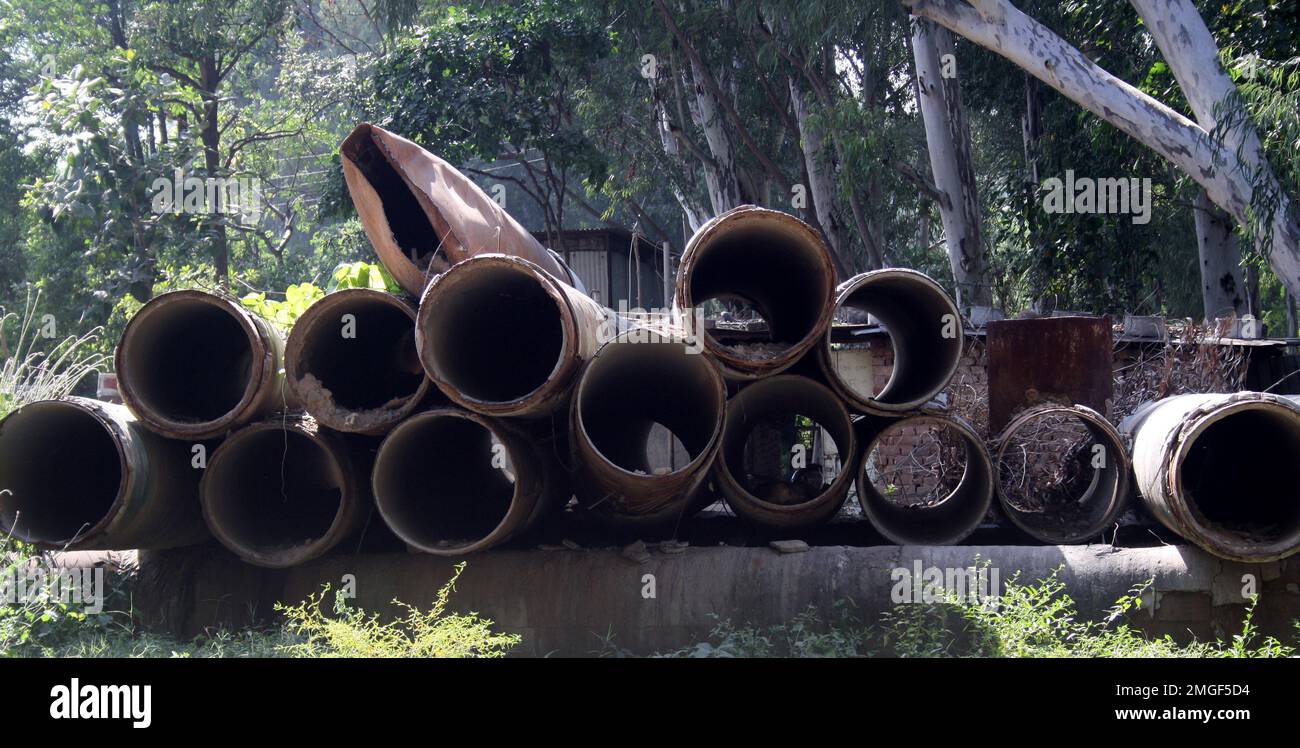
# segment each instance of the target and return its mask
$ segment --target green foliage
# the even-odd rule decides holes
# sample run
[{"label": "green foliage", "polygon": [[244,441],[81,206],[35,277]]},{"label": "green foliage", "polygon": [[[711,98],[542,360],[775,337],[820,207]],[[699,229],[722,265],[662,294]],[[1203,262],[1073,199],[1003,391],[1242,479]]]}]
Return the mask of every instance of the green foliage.
[{"label": "green foliage", "polygon": [[426,612],[396,600],[392,603],[406,612],[402,617],[391,623],[382,622],[379,615],[348,607],[344,598],[336,594],[332,615],[327,615],[321,607],[329,592],[328,584],[321,593],[296,606],[277,605],[276,609],[284,615],[288,631],[304,641],[286,646],[285,653],[301,657],[350,657],[425,658],[502,657],[520,642],[520,635],[499,633],[492,630],[492,622],[472,613],[467,615],[446,612],[449,597],[465,565],[463,561],[456,566],[454,576],[439,591],[432,607]]},{"label": "green foliage", "polygon": [[[0,657],[25,656],[39,653],[75,640],[81,633],[100,625],[100,619],[92,619],[72,604],[60,599],[57,588],[50,578],[45,578],[43,584],[35,590],[30,590],[11,604],[0,598]],[[15,579],[27,569],[36,566],[48,567],[48,554],[40,553],[8,535],[0,535],[0,579]]]},{"label": "green foliage", "polygon": [[332,274],[332,281],[328,290],[332,291],[350,288],[362,288],[385,291],[392,293],[400,293],[404,291],[382,265],[360,261],[348,263],[343,263],[336,267]]},{"label": "green foliage", "polygon": [[110,362],[107,356],[95,350],[98,339],[98,330],[82,335],[49,340],[42,337],[45,332],[57,329],[57,320],[39,313],[40,293],[36,292],[28,297],[23,313],[10,312],[0,307],[0,351],[6,356],[0,367],[0,417],[25,403],[37,400],[57,398],[72,393],[77,386],[97,371],[105,370]]},{"label": "green foliage", "polygon": [[313,284],[305,282],[289,286],[285,291],[283,300],[269,299],[266,292],[256,292],[247,294],[240,299],[241,305],[271,322],[284,331],[289,330],[299,317],[312,303],[324,297],[325,292]]},{"label": "green foliage", "polygon": [[[1141,609],[1143,596],[1153,582],[1149,579],[1119,598],[1100,621],[1081,620],[1076,605],[1058,577],[1060,569],[1030,585],[1009,579],[1001,596],[993,601],[974,602],[952,598],[942,602],[897,605],[874,623],[862,622],[849,601],[838,602],[827,621],[812,607],[783,624],[761,627],[719,621],[707,641],[662,655],[673,657],[852,657],[869,656],[926,657],[1291,657],[1299,650],[1272,637],[1260,638],[1253,618],[1258,596],[1248,602],[1242,630],[1229,641],[1201,642],[1179,645],[1170,637],[1151,638],[1128,622],[1128,616]],[[614,646],[612,635],[603,639],[603,655],[625,656],[629,653]]]}]

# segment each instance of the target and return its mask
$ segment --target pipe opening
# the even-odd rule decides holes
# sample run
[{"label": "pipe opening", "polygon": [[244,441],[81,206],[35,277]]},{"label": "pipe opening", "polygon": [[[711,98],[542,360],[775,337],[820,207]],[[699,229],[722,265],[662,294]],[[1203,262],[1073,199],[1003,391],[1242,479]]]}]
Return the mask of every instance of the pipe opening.
[{"label": "pipe opening", "polygon": [[886,406],[906,407],[923,404],[945,388],[956,369],[962,354],[963,339],[958,312],[947,294],[934,282],[920,273],[884,269],[848,281],[849,291],[842,296],[835,315],[844,320],[862,319],[868,314],[877,321],[887,336],[890,349],[888,379],[878,387],[881,377],[860,376],[861,357],[870,355],[869,351],[847,351],[839,343],[831,346],[831,365],[840,383],[860,398]]},{"label": "pipe opening", "polygon": [[[604,346],[585,372],[578,397],[579,421],[592,445],[604,458],[625,471],[644,474],[666,474],[670,458],[663,433],[668,431],[690,459],[675,466],[679,471],[708,450],[715,437],[726,403],[717,375],[703,357],[687,353],[685,347],[678,343],[647,342],[643,343],[614,343]],[[651,464],[652,453],[660,464]]]},{"label": "pipe opening", "polygon": [[121,344],[129,353],[118,375],[130,378],[131,391],[139,407],[169,421],[180,423],[201,423],[216,420],[236,409],[252,383],[254,360],[254,343],[240,320],[218,300],[189,297],[168,299],[166,303],[144,310],[128,325]]},{"label": "pipe opening", "polygon": [[290,430],[268,428],[243,432],[226,441],[213,455],[202,485],[206,514],[215,534],[234,547],[258,555],[279,555],[312,545],[325,537],[342,511],[344,487],[340,466],[331,451],[304,434]]},{"label": "pipe opening", "polygon": [[409,544],[425,549],[453,549],[473,544],[491,534],[504,522],[516,494],[514,464],[507,448],[487,427],[467,417],[421,415],[398,426],[383,444],[374,467],[374,487],[377,502],[391,529]]},{"label": "pipe opening", "polygon": [[24,541],[62,545],[89,531],[110,513],[124,485],[124,459],[114,435],[95,416],[69,403],[50,401],[30,404],[15,411],[0,424],[0,490],[0,532],[9,533]]},{"label": "pipe opening", "polygon": [[764,502],[785,507],[811,502],[828,490],[841,470],[838,462],[839,446],[819,422],[808,416],[793,413],[765,417],[751,422],[751,427],[744,439],[743,473],[736,474],[743,489]]},{"label": "pipe opening", "polygon": [[[333,313],[314,318],[306,329],[296,366],[300,386],[304,377],[314,377],[318,387],[329,391],[335,406],[354,411],[398,406],[418,394],[425,375],[417,357],[414,340],[414,323],[410,314],[396,303],[385,299],[357,297],[332,307]],[[353,315],[346,321],[343,315]]]},{"label": "pipe opening", "polygon": [[998,492],[1002,506],[1017,525],[1044,542],[1076,542],[1101,532],[1113,518],[1124,498],[1120,490],[1127,468],[1123,448],[1114,434],[1097,423],[1092,423],[1073,410],[1055,408],[1036,413],[1027,413],[1011,425],[998,450]]},{"label": "pipe opening", "polygon": [[944,545],[958,542],[975,530],[986,515],[992,502],[993,490],[992,466],[986,450],[976,434],[960,422],[946,417],[917,416],[893,422],[877,434],[867,449],[858,480],[858,498],[864,513],[880,533],[895,543]]},{"label": "pipe opening", "polygon": [[435,283],[425,301],[431,309],[420,317],[427,322],[424,360],[443,383],[470,399],[494,403],[518,401],[544,385],[561,361],[565,347],[562,302],[552,295],[542,279],[521,267],[501,265],[477,265],[472,273],[443,276],[441,283]]},{"label": "pipe opening", "polygon": [[377,194],[394,241],[417,268],[427,268],[439,244],[439,237],[414,192],[403,177],[387,158],[382,147],[376,140],[378,136],[372,129],[369,136],[343,143],[342,156],[352,161]]},{"label": "pipe opening", "polygon": [[[695,260],[689,271],[689,296],[691,303],[706,310],[706,316],[720,317],[726,311],[723,328],[706,332],[715,342],[740,358],[760,361],[777,357],[800,344],[824,324],[829,269],[824,249],[812,247],[799,226],[778,220],[744,221],[740,213],[729,230],[719,230],[705,238],[695,250]],[[754,322],[745,338],[727,332],[725,323],[750,321]]]},{"label": "pipe opening", "polygon": [[1300,500],[1296,500],[1300,484],[1300,431],[1286,413],[1257,409],[1238,410],[1210,424],[1193,439],[1178,467],[1180,482],[1192,513],[1211,532],[1226,534],[1246,543],[1270,543],[1295,537],[1300,531]]}]

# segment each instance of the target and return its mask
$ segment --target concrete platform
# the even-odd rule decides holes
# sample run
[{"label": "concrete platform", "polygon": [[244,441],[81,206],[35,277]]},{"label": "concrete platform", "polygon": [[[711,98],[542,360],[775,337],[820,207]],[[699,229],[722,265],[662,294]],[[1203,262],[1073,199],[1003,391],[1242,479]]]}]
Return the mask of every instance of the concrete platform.
[{"label": "concrete platform", "polygon": [[[1296,635],[1291,622],[1300,616],[1300,557],[1262,566],[1226,562],[1184,545],[1158,545],[1153,547],[984,545],[978,546],[813,546],[804,552],[782,553],[767,547],[691,546],[678,553],[666,553],[652,543],[645,558],[633,561],[616,549],[495,550],[471,556],[451,601],[455,609],[475,611],[495,621],[499,629],[523,634],[519,655],[589,656],[599,651],[606,635],[620,648],[643,654],[685,646],[705,639],[717,617],[763,625],[782,623],[814,604],[827,612],[838,599],[851,599],[865,621],[892,607],[898,569],[961,569],[985,559],[1004,585],[1018,570],[1022,579],[1038,579],[1063,566],[1060,577],[1085,616],[1097,616],[1139,581],[1156,580],[1135,622],[1153,634],[1171,634],[1177,639],[1228,637],[1239,630],[1244,610],[1243,577],[1251,574],[1262,599],[1255,618],[1262,630],[1289,641]],[[244,564],[217,545],[140,554],[141,581],[135,601],[148,625],[181,636],[192,636],[213,626],[237,626],[269,618],[275,601],[296,602],[328,582],[337,588],[349,574],[355,579],[356,604],[381,611],[394,599],[426,605],[451,575],[455,561],[408,553],[337,555],[288,570],[266,570]]]}]

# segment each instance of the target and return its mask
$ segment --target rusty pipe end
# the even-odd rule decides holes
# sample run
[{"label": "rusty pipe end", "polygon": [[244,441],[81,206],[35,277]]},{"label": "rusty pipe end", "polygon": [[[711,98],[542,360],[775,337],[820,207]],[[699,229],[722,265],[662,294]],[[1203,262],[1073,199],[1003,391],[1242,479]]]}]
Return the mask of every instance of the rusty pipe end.
[{"label": "rusty pipe end", "polygon": [[583,360],[593,353],[608,312],[526,259],[489,253],[460,262],[430,284],[421,300],[417,316],[416,343],[421,362],[429,377],[453,402],[472,411],[495,416],[544,416],[561,407]]},{"label": "rusty pipe end", "polygon": [[749,205],[738,207],[710,220],[695,233],[684,250],[676,285],[676,304],[686,312],[713,300],[737,299],[751,305],[768,325],[770,340],[756,345],[762,350],[754,352],[755,343],[729,344],[720,338],[717,329],[705,332],[704,348],[728,378],[751,379],[783,372],[820,341],[830,327],[834,302],[836,273],[832,256],[815,230],[795,217],[782,212]]},{"label": "rusty pipe end", "polygon": [[536,445],[503,422],[474,413],[452,408],[438,408],[416,414],[395,427],[382,442],[371,474],[377,508],[391,530],[411,547],[438,556],[460,556],[498,545],[530,527],[552,503],[550,477],[535,452]]},{"label": "rusty pipe end", "polygon": [[288,385],[306,410],[323,425],[339,431],[374,435],[383,433],[420,406],[431,387],[419,360],[414,339],[416,308],[399,296],[377,290],[356,288],[333,292],[312,304],[297,320],[286,343],[286,366]]},{"label": "rusty pipe end", "polygon": [[[726,386],[716,367],[695,348],[653,329],[637,328],[624,332],[603,345],[583,369],[570,409],[570,443],[579,478],[578,495],[582,505],[594,515],[610,521],[665,521],[680,517],[697,504],[692,500],[706,476],[720,445],[726,402]],[[668,450],[683,453],[684,461],[678,465]],[[657,436],[662,440],[657,446],[650,443]]]},{"label": "rusty pipe end", "polygon": [[159,295],[145,304],[128,322],[114,356],[119,391],[126,405],[149,429],[177,439],[201,439],[219,436],[274,409],[282,409],[294,405],[280,375],[283,347],[281,335],[268,323],[252,314],[233,299],[199,290],[180,290]]},{"label": "rusty pipe end", "polygon": [[[1120,432],[1102,415],[1087,406],[1048,404],[1027,409],[1013,419],[996,439],[997,493],[1000,505],[1013,524],[1040,542],[1060,545],[1080,543],[1096,537],[1115,524],[1127,501],[1129,487],[1130,463]],[[1057,475],[1067,475],[1073,470],[1086,477],[1078,486],[1060,486],[1069,493],[1037,506],[1024,506],[1009,488],[1027,481],[1027,471],[1046,465]],[[1076,433],[1073,445],[1067,428],[1059,426],[1063,422],[1076,424],[1086,431],[1087,439],[1081,441]],[[1041,499],[1052,487],[1035,486],[1029,483],[1030,499]],[[1036,425],[1050,429],[1046,435],[1033,433]],[[1041,450],[1050,449],[1053,444],[1063,448],[1044,456]],[[1039,450],[1032,460],[1021,448]],[[1028,431],[1032,436],[1023,438]]]},{"label": "rusty pipe end", "polygon": [[[777,528],[803,527],[819,523],[835,515],[843,504],[856,472],[858,453],[855,426],[846,408],[829,388],[811,379],[795,375],[784,374],[760,380],[740,390],[727,404],[721,449],[713,473],[727,502],[738,515],[754,523]],[[817,463],[811,451],[803,448],[798,465],[793,459],[797,445],[790,445],[792,473],[784,475],[749,475],[749,442],[756,429],[769,426],[784,429],[795,422],[795,416],[803,416],[822,428],[830,436],[839,470],[828,483],[825,475],[836,467]],[[759,466],[782,465],[783,459],[780,454],[754,455]]]},{"label": "rusty pipe end", "polygon": [[[857,497],[866,517],[883,536],[897,544],[949,545],[958,543],[972,533],[989,512],[994,492],[994,473],[991,460],[982,440],[969,424],[956,416],[924,413],[894,421],[878,429],[865,449],[857,480]],[[905,437],[913,441],[926,438],[922,432],[953,437],[961,444],[964,463],[961,476],[952,488],[934,502],[906,504],[878,488],[873,473],[879,472],[880,450],[893,439]],[[936,462],[932,453],[924,462]],[[924,449],[926,445],[913,444],[914,448]]]},{"label": "rusty pipe end", "polygon": [[225,546],[250,564],[273,568],[291,567],[323,555],[357,530],[365,501],[364,484],[358,475],[347,446],[338,436],[322,430],[312,418],[304,416],[288,416],[252,424],[230,435],[210,456],[199,488],[203,515],[213,535]]},{"label": "rusty pipe end", "polygon": [[832,345],[829,328],[819,349],[819,360],[827,380],[836,391],[856,408],[867,413],[896,416],[920,408],[945,389],[957,371],[963,351],[964,335],[959,311],[952,299],[940,285],[925,274],[910,269],[888,268],[860,274],[840,284],[836,292],[835,313],[838,319],[856,313],[871,315],[887,333],[893,350],[893,364],[889,379],[878,393],[874,391],[872,380],[855,378],[841,363],[840,356],[847,355]]}]

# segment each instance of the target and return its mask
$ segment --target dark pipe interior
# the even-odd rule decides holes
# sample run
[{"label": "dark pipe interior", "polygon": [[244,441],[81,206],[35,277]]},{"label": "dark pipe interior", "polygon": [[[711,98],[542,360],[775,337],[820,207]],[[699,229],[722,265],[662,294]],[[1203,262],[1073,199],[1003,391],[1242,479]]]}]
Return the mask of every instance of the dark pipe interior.
[{"label": "dark pipe interior", "polygon": [[246,433],[226,442],[208,468],[203,490],[209,516],[226,538],[241,547],[261,553],[291,550],[321,539],[332,526],[342,506],[343,489],[330,452],[305,435],[296,432],[268,429]]},{"label": "dark pipe interior", "polygon": [[626,471],[650,473],[653,468],[648,457],[649,440],[656,424],[668,430],[682,445],[692,460],[704,452],[715,432],[724,406],[722,390],[718,386],[717,377],[702,356],[687,353],[683,346],[676,343],[647,342],[611,344],[602,349],[584,375],[579,405],[583,425],[592,445],[608,460]]},{"label": "dark pipe interior", "polygon": [[[961,357],[960,336],[943,337],[945,323],[944,316],[954,312],[944,295],[925,283],[906,277],[883,277],[861,284],[841,305],[866,312],[876,318],[888,334],[894,352],[892,373],[889,382],[874,399],[880,403],[901,405],[930,398],[945,387],[954,361]],[[873,391],[857,393],[864,397],[872,397]]]},{"label": "dark pipe interior", "polygon": [[[424,378],[415,350],[413,321],[407,312],[392,303],[372,298],[357,298],[332,307],[333,312],[318,318],[307,332],[297,375],[310,374],[316,377],[324,388],[331,391],[335,405],[352,410],[363,410],[381,407],[395,400],[403,400],[414,396]],[[355,316],[354,337],[345,337],[342,316],[346,314]]]},{"label": "dark pipe interior", "polygon": [[372,132],[371,137],[358,139],[355,144],[345,149],[344,155],[355,164],[379,196],[394,242],[412,262],[422,269],[427,267],[429,258],[439,246],[439,238],[416,196],[399,173],[385,157]]},{"label": "dark pipe interior", "polygon": [[699,307],[712,298],[723,300],[738,298],[749,303],[768,324],[771,341],[793,346],[814,330],[824,310],[826,287],[825,266],[819,262],[817,253],[802,250],[792,235],[765,224],[734,229],[712,240],[705,251],[699,252],[690,277],[691,302]]},{"label": "dark pipe interior", "polygon": [[143,407],[168,420],[184,423],[196,423],[216,420],[233,410],[244,397],[252,376],[253,352],[248,334],[237,318],[221,305],[198,299],[178,299],[152,310],[129,326],[129,357],[119,375],[129,379],[132,393]]},{"label": "dark pipe interior", "polygon": [[1277,413],[1260,410],[1241,410],[1210,424],[1194,441],[1179,468],[1183,488],[1194,510],[1208,527],[1249,541],[1264,542],[1282,539],[1300,531],[1300,434],[1294,422]]},{"label": "dark pipe interior", "polygon": [[[823,427],[817,421],[801,414],[791,412],[751,420],[749,432],[744,439],[744,473],[732,473],[746,491],[769,503],[784,505],[805,503],[818,497],[828,488],[837,466],[824,464],[815,454],[813,440]],[[839,454],[839,448],[833,437],[823,448],[826,454]],[[795,459],[797,445],[803,448],[802,467]]]},{"label": "dark pipe interior", "polygon": [[[406,422],[390,435],[380,452],[374,472],[375,495],[390,526],[404,539],[418,547],[454,547],[471,544],[490,534],[505,518],[514,495],[513,467],[507,459],[504,468],[494,464],[494,440],[488,429],[469,419],[449,416],[421,418]],[[496,454],[505,455],[498,446]]]},{"label": "dark pipe interior", "polygon": [[110,511],[120,489],[123,477],[119,452],[111,434],[96,418],[70,405],[50,402],[28,405],[9,416],[0,427],[0,488],[7,491],[0,494],[0,531],[30,542],[65,543],[94,526]]},{"label": "dark pipe interior", "polygon": [[927,504],[908,503],[882,489],[867,469],[877,457],[876,453],[881,446],[890,443],[892,436],[908,426],[892,427],[878,436],[864,462],[863,472],[870,484],[860,485],[859,498],[865,509],[869,506],[873,521],[892,536],[905,542],[943,544],[954,542],[974,530],[987,512],[991,498],[991,475],[988,464],[975,452],[980,447],[971,443],[967,435],[940,420],[910,424],[917,434],[911,438],[921,442],[941,439],[962,444],[961,454],[957,459],[961,465],[960,476],[955,485],[938,502]]},{"label": "dark pipe interior", "polygon": [[544,384],[556,366],[563,351],[563,330],[560,307],[539,280],[519,269],[499,266],[478,266],[473,275],[462,277],[438,289],[433,299],[426,342],[435,369],[448,384],[467,397],[484,402],[511,402],[525,397]]},{"label": "dark pipe interior", "polygon": [[[744,389],[728,403],[728,414],[721,456],[733,478],[755,496],[771,503],[800,503],[814,499],[823,491],[792,493],[773,483],[766,492],[769,498],[757,494],[747,482],[751,467],[766,467],[769,472],[778,469],[773,460],[780,459],[783,467],[793,445],[777,438],[785,454],[778,456],[751,443],[756,433],[766,429],[789,430],[800,415],[825,429],[842,461],[848,459],[847,446],[852,444],[852,423],[834,395],[805,379],[791,378],[763,380]],[[806,472],[796,476],[792,470],[780,477],[779,483],[810,486],[818,476]],[[815,463],[810,449],[806,454],[808,465]],[[810,482],[804,485],[798,481],[801,477]],[[770,500],[776,496],[783,500]]]}]

